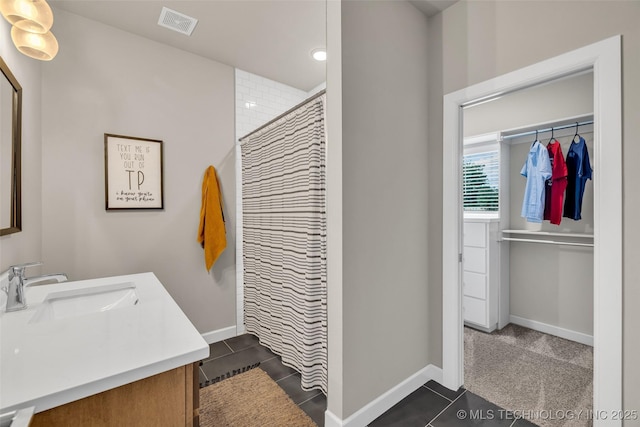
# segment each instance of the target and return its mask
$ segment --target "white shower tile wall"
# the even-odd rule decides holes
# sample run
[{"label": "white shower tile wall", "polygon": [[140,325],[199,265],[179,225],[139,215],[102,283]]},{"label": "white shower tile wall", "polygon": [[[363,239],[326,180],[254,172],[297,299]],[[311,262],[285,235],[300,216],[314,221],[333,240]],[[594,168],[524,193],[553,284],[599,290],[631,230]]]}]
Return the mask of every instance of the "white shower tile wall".
[{"label": "white shower tile wall", "polygon": [[[236,68],[235,73],[236,101],[236,138],[238,139],[244,136],[305,100],[311,94],[286,85]],[[236,311],[237,315],[236,332],[239,335],[245,332],[244,321],[244,311],[242,245],[239,241],[236,247],[236,276],[237,280],[236,299],[237,306]],[[243,224],[242,219],[242,212],[241,181],[242,177],[241,166],[241,155],[239,146],[236,148],[236,187],[237,195],[236,204],[237,226],[237,236],[241,236]],[[317,87],[310,91],[315,93]]]},{"label": "white shower tile wall", "polygon": [[307,92],[236,68],[236,131],[237,139],[248,134],[248,133],[271,120],[307,98]]}]

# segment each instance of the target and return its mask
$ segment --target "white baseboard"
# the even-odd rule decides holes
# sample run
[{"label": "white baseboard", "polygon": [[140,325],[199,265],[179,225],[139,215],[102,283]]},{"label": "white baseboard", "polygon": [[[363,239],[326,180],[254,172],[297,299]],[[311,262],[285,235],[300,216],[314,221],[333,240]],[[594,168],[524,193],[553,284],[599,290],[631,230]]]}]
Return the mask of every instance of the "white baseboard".
[{"label": "white baseboard", "polygon": [[595,345],[594,344],[593,336],[559,327],[528,319],[523,318],[518,316],[510,315],[509,319],[511,323],[556,336],[591,346]]},{"label": "white baseboard", "polygon": [[230,338],[237,336],[236,331],[236,326],[232,326],[225,328],[200,334],[206,342],[210,344],[224,340]]},{"label": "white baseboard", "polygon": [[236,335],[241,335],[245,333],[246,333],[246,326],[243,324],[239,324],[236,328]]},{"label": "white baseboard", "polygon": [[327,409],[325,412],[325,427],[340,427],[344,426],[342,420]]},{"label": "white baseboard", "polygon": [[429,364],[428,366],[422,369],[378,397],[344,420],[343,420],[328,410],[325,413],[325,427],[363,427],[370,423],[424,384],[431,380],[442,382],[442,369]]}]

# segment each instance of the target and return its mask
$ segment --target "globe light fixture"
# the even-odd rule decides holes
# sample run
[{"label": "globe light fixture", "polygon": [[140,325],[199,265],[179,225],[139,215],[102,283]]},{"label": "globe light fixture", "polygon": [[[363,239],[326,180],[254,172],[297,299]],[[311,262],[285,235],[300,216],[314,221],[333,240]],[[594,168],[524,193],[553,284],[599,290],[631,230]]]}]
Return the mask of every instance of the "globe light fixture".
[{"label": "globe light fixture", "polygon": [[38,60],[49,61],[55,57],[59,48],[57,40],[53,34],[50,31],[43,34],[35,33],[23,30],[14,25],[11,30],[11,37],[16,48],[25,55]]},{"label": "globe light fixture", "polygon": [[43,34],[47,33],[51,28],[53,24],[53,13],[48,3],[44,0],[0,0],[0,11],[7,21],[16,27],[29,32]]}]

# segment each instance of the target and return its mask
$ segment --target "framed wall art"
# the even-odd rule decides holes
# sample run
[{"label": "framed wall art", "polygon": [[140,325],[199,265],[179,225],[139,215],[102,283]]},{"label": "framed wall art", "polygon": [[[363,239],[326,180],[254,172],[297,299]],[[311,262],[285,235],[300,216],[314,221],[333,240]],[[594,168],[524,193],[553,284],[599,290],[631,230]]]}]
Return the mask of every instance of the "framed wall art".
[{"label": "framed wall art", "polygon": [[163,209],[163,142],[158,140],[110,134],[104,133],[105,159],[105,198],[106,210],[137,209]]}]

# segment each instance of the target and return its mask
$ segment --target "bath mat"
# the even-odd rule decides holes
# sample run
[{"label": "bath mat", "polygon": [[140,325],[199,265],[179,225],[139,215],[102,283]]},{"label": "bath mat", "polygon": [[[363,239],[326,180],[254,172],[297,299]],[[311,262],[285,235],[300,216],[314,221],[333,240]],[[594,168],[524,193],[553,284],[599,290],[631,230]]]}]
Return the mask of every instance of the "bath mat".
[{"label": "bath mat", "polygon": [[[199,383],[200,388],[208,386],[242,373],[246,372],[259,366],[260,366],[260,362],[255,363],[255,364],[240,368],[229,371],[225,374],[220,375],[204,382]],[[200,366],[202,366],[203,362],[200,362]]]},{"label": "bath mat", "polygon": [[256,368],[200,389],[200,414],[199,419],[201,427],[281,427],[285,426],[308,427],[318,427],[308,415],[302,411],[272,379],[262,369]]}]

